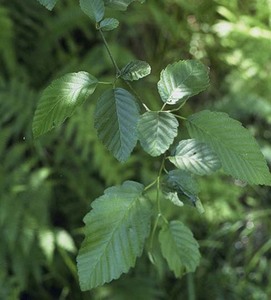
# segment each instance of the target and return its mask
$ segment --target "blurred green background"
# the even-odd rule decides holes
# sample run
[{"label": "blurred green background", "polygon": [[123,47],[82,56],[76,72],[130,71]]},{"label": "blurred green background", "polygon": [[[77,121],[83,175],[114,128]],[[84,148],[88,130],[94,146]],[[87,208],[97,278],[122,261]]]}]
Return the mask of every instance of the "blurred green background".
[{"label": "blurred green background", "polygon": [[[176,280],[168,270],[161,254],[157,253],[157,266],[152,265],[145,254],[138,260],[135,268],[118,280],[90,292],[80,293],[76,271],[75,257],[83,237],[83,217],[89,211],[91,201],[103,193],[106,187],[120,183],[127,179],[136,180],[146,184],[151,182],[157,174],[157,160],[151,159],[138,147],[127,163],[119,164],[104,148],[98,140],[93,125],[93,108],[100,91],[96,92],[64,125],[36,141],[32,140],[31,125],[34,111],[41,92],[52,80],[68,72],[84,70],[103,81],[112,78],[114,71],[93,24],[79,9],[78,0],[61,0],[51,13],[34,0],[0,0],[0,231],[1,235],[0,252],[0,300],[27,299],[105,299],[124,300],[174,299],[271,300],[271,193],[268,187],[246,186],[220,173],[210,177],[199,178],[201,189],[200,197],[205,209],[205,214],[201,215],[191,207],[177,208],[168,203],[163,203],[168,215],[182,220],[190,227],[201,246],[202,260],[197,272]],[[167,64],[183,59],[197,58],[210,67],[211,85],[208,91],[190,99],[181,112],[184,117],[205,108],[226,112],[243,123],[257,139],[270,167],[271,156],[271,0],[147,0],[145,4],[133,3],[126,12],[108,11],[106,15],[120,19],[120,27],[106,36],[116,59],[121,67],[134,58],[145,60],[152,66],[152,75],[134,84],[134,87],[151,108],[155,109],[161,106],[156,87],[160,72]],[[187,133],[180,127],[180,138]]]}]

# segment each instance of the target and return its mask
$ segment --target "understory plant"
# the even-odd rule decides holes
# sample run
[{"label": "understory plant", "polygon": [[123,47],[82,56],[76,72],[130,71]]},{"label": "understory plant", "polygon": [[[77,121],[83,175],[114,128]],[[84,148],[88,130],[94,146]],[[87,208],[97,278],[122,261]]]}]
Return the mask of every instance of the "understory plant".
[{"label": "understory plant", "polygon": [[[156,111],[150,109],[141,95],[134,89],[132,82],[147,76],[151,73],[151,67],[147,62],[139,60],[131,61],[124,66],[119,66],[110,49],[105,33],[116,29],[120,23],[117,19],[105,17],[106,8],[125,10],[134,0],[80,0],[80,8],[92,21],[107,51],[115,71],[110,81],[99,80],[94,75],[80,70],[76,73],[69,73],[51,83],[43,92],[35,112],[32,129],[35,139],[63,123],[65,119],[72,116],[77,107],[81,106],[95,91],[98,85],[109,87],[98,96],[93,119],[98,137],[104,145],[120,163],[127,161],[138,142],[149,156],[156,157],[159,165],[157,176],[149,179],[149,184],[145,187],[141,182],[127,181],[120,185],[107,188],[102,196],[92,202],[91,209],[84,218],[85,228],[85,238],[78,253],[77,262],[80,286],[82,291],[90,290],[118,278],[135,266],[136,260],[146,250],[152,263],[156,263],[154,238],[158,235],[160,249],[170,269],[177,278],[186,273],[194,272],[200,263],[199,245],[190,229],[180,220],[168,219],[161,205],[171,201],[178,209],[186,204],[194,206],[201,214],[204,210],[198,195],[199,190],[195,176],[211,175],[221,169],[227,174],[244,183],[262,185],[271,185],[271,178],[267,164],[255,139],[238,121],[229,117],[226,113],[204,110],[188,116],[181,116],[182,108],[190,98],[207,89],[209,85],[209,69],[198,60],[180,60],[165,67],[161,72],[157,86],[159,97],[160,109]],[[51,11],[58,0],[37,0]],[[178,139],[179,131],[186,129],[189,135],[187,139]]]}]

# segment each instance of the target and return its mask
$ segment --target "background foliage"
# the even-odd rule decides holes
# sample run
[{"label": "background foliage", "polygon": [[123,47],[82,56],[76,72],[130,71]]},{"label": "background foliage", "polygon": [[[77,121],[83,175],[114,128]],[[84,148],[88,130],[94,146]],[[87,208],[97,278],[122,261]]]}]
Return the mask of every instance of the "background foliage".
[{"label": "background foliage", "polygon": [[[160,265],[155,269],[145,254],[137,261],[137,267],[119,280],[86,293],[80,292],[76,272],[75,257],[82,238],[82,218],[89,209],[91,201],[101,195],[104,188],[128,180],[135,180],[147,184],[159,167],[138,148],[128,162],[120,165],[98,141],[93,122],[95,94],[60,128],[33,142],[31,131],[33,113],[42,90],[53,80],[68,72],[86,71],[106,80],[113,72],[109,59],[90,21],[80,10],[77,0],[60,0],[51,14],[35,0],[0,0],[0,157],[0,227],[1,233],[0,262],[0,299],[128,299],[157,299],[271,299],[271,285],[269,273],[271,241],[269,235],[271,228],[270,190],[266,188],[245,186],[219,174],[200,180],[201,198],[206,214],[200,215],[191,207],[177,209],[173,206],[164,206],[169,215],[187,223],[200,243],[202,256],[201,264],[196,273],[185,276],[182,280],[173,279],[173,274],[168,272],[160,253],[155,253]],[[119,29],[110,34],[109,41],[119,65],[125,65],[130,59],[141,59],[149,62],[152,67],[152,75],[133,85],[153,110],[158,107],[158,92],[151,87],[158,81],[159,72],[168,64],[181,59],[197,58],[210,67],[211,85],[208,91],[194,97],[184,108],[183,115],[188,115],[204,108],[226,112],[246,125],[257,139],[267,160],[271,164],[271,100],[270,95],[271,59],[270,48],[271,2],[267,0],[239,1],[214,0],[167,0],[149,0],[144,4],[134,3],[127,12],[114,12],[120,23]]]}]

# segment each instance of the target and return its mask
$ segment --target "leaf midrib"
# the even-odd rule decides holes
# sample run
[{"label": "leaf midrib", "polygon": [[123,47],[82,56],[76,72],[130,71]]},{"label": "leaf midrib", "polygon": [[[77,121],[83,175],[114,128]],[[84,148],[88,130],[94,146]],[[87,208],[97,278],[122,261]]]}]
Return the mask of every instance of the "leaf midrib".
[{"label": "leaf midrib", "polygon": [[126,211],[123,216],[120,220],[115,227],[115,228],[110,235],[110,238],[108,238],[107,242],[103,248],[104,248],[102,252],[101,250],[101,254],[97,260],[96,264],[95,265],[92,270],[93,270],[91,274],[89,276],[89,282],[91,282],[92,275],[96,273],[96,269],[100,262],[103,256],[105,256],[105,252],[106,253],[109,246],[112,242],[113,238],[112,238],[116,232],[120,227],[120,224],[123,224],[122,220],[123,220],[127,219],[128,215],[127,217],[128,212],[130,212],[132,206],[135,205],[136,201],[138,200],[141,195],[141,192],[140,195],[132,200],[130,205],[128,206]]},{"label": "leaf midrib", "polygon": [[[247,154],[248,153],[241,153],[237,151],[234,151],[233,149],[223,142],[224,141],[223,139],[219,139],[216,135],[212,134],[207,130],[203,129],[199,126],[192,122],[188,120],[193,126],[197,128],[201,131],[207,135],[208,135],[211,140],[214,139],[216,143],[219,143],[224,145],[222,146],[228,150],[228,151],[233,153],[243,159],[242,160],[242,161],[250,165],[250,167],[254,168],[256,167],[250,164],[250,160],[244,159]],[[209,144],[213,149],[213,144],[208,141],[203,141]]]}]

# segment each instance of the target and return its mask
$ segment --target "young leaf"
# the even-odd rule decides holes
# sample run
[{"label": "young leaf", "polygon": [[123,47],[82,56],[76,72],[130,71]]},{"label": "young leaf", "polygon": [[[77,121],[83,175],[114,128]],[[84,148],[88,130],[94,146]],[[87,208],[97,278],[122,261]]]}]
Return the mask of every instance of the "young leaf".
[{"label": "young leaf", "polygon": [[85,239],[83,242],[77,258],[79,279],[81,288],[84,291],[94,288],[112,280],[119,278],[122,273],[127,273],[129,269],[135,265],[136,258],[142,254],[145,239],[149,234],[150,229],[151,209],[147,200],[142,196],[143,186],[137,182],[127,181],[122,185],[109,188],[105,191],[104,195],[95,200],[92,204],[92,210],[85,216],[84,221],[86,225],[85,230]]},{"label": "young leaf", "polygon": [[[198,199],[199,188],[197,183],[190,173],[187,172],[182,170],[177,169],[175,170],[169,171],[167,175],[164,178],[163,185],[163,189],[164,193],[168,194],[169,193],[176,192],[175,196],[179,196],[178,197],[181,202],[186,199],[188,198],[191,203],[191,204],[195,206]],[[176,197],[174,200],[177,201]]]},{"label": "young leaf", "polygon": [[145,77],[150,74],[151,70],[151,68],[149,64],[148,63],[144,61],[137,60],[129,63],[121,70],[120,77],[124,79],[125,80],[131,81],[140,79],[141,78]]},{"label": "young leaf", "polygon": [[199,264],[201,256],[199,250],[199,246],[197,242],[194,238],[192,233],[189,228],[185,226],[182,222],[178,221],[172,221],[163,227],[159,234],[159,241],[161,245],[162,254],[167,261],[169,267],[174,273],[176,277],[181,277],[185,273],[194,272]]},{"label": "young leaf", "polygon": [[135,146],[137,142],[137,132],[136,128],[139,117],[139,108],[133,96],[127,91],[121,88],[111,89],[104,92],[98,101],[95,111],[94,118],[94,123],[98,133],[98,136],[108,149],[119,161],[123,162],[127,160]]},{"label": "young leaf", "polygon": [[142,3],[146,0],[104,0],[106,6],[107,6],[114,9],[118,10],[125,11],[130,4],[135,1],[137,1],[141,3]]},{"label": "young leaf", "polygon": [[56,4],[58,0],[38,0],[39,3],[44,6],[49,10],[52,10]]},{"label": "young leaf", "polygon": [[43,92],[35,113],[32,127],[34,139],[47,132],[63,123],[65,119],[73,114],[76,108],[84,102],[90,94],[94,92],[98,82],[96,78],[86,72],[80,72],[76,73],[70,73],[52,82]]},{"label": "young leaf", "polygon": [[105,10],[104,3],[104,1],[102,0],[80,0],[80,6],[83,12],[88,16],[94,21],[96,22],[100,22],[103,19]]},{"label": "young leaf", "polygon": [[198,61],[192,60],[187,60],[185,61],[180,61],[173,64],[169,65],[161,72],[160,79],[158,83],[158,90],[160,95],[163,102],[172,105],[177,103],[180,104],[185,102],[189,98],[197,94],[206,89],[209,85],[209,81],[208,70],[203,64]]},{"label": "young leaf", "polygon": [[168,112],[160,112],[148,111],[141,116],[139,120],[138,127],[138,133],[140,142],[144,150],[152,156],[158,156],[165,152],[169,147],[172,143],[174,139],[177,135],[178,122],[174,115]]},{"label": "young leaf", "polygon": [[100,22],[100,29],[102,29],[102,31],[110,31],[118,27],[119,25],[119,21],[117,19],[111,18],[106,18]]},{"label": "young leaf", "polygon": [[236,178],[247,182],[251,184],[260,184],[271,185],[271,177],[265,160],[256,141],[246,129],[242,127],[241,123],[231,118],[226,113],[206,111],[206,110],[190,116],[186,123],[190,136],[208,144],[212,147],[218,156],[226,173]]},{"label": "young leaf", "polygon": [[188,140],[184,140],[180,142],[176,148],[175,152],[173,156],[169,157],[169,159],[177,168],[182,169],[197,175],[207,175],[212,173],[219,169],[221,165],[220,161],[215,152],[206,144],[198,141],[194,139],[190,139]]}]

